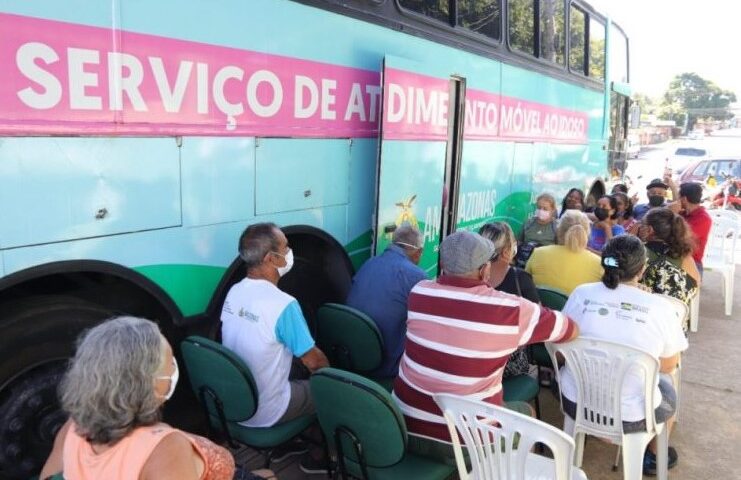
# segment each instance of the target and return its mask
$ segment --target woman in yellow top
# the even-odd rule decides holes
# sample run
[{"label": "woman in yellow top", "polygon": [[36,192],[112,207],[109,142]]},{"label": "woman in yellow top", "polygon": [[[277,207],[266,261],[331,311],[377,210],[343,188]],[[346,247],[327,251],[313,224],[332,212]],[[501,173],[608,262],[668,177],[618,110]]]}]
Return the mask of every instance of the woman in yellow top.
[{"label": "woman in yellow top", "polygon": [[599,281],[603,273],[600,257],[586,249],[589,237],[590,227],[590,221],[583,212],[576,210],[567,210],[561,218],[556,232],[558,244],[536,248],[526,264],[525,270],[532,275],[534,281],[537,286],[545,286],[557,289],[568,295],[579,285]]}]

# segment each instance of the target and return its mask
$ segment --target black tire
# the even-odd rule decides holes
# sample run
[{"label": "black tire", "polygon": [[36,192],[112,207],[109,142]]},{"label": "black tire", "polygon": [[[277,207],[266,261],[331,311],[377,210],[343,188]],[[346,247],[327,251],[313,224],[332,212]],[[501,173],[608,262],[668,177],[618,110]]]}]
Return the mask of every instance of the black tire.
[{"label": "black tire", "polygon": [[37,296],[0,306],[0,479],[27,479],[39,471],[50,451],[55,435],[65,418],[59,407],[57,396],[57,388],[66,367],[68,358],[72,356],[77,338],[82,331],[95,325],[111,316],[111,311],[97,305],[71,297],[59,296]]}]

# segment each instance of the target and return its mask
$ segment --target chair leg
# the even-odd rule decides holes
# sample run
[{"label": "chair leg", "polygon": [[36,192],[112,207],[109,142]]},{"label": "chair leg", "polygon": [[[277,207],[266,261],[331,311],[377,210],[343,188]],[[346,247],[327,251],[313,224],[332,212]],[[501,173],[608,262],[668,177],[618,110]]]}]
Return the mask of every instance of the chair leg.
[{"label": "chair leg", "polygon": [[733,272],[729,271],[725,271],[723,275],[724,294],[725,306],[725,313],[728,317],[732,314],[733,299],[734,277]]},{"label": "chair leg", "polygon": [[618,445],[616,450],[616,454],[614,462],[612,467],[612,471],[615,472],[618,470],[620,461],[621,451],[622,450],[621,445]]},{"label": "chair leg", "polygon": [[536,417],[539,421],[541,419],[541,415],[540,404],[538,395],[537,394],[534,398],[534,402]]},{"label": "chair leg", "polygon": [[650,440],[650,436],[647,434],[635,433],[622,436],[623,480],[641,480],[643,477],[643,461],[645,450]]},{"label": "chair leg", "polygon": [[665,423],[661,431],[657,436],[657,480],[667,480],[668,476],[668,429]]},{"label": "chair leg", "polygon": [[699,323],[699,310],[700,296],[699,292],[690,300],[690,331],[694,333],[698,331]]},{"label": "chair leg", "polygon": [[578,432],[575,437],[575,443],[576,449],[575,448],[574,466],[581,468],[583,461],[583,457],[585,446],[586,434],[582,432]]}]

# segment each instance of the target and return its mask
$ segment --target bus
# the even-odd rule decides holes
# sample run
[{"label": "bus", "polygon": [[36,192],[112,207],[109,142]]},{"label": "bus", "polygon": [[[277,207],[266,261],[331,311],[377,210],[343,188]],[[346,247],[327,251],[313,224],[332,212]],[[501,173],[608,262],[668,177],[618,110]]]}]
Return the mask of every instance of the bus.
[{"label": "bus", "polygon": [[[418,226],[426,240],[420,265],[434,278],[439,240],[456,229],[476,229],[487,221],[505,220],[517,230],[532,211],[534,195],[547,190],[559,197],[570,187],[583,188],[592,202],[605,192],[614,164],[625,159],[629,104],[628,38],[619,26],[581,0],[187,0],[67,0],[0,0],[0,253],[0,478],[26,478],[38,470],[63,419],[55,393],[78,333],[110,316],[128,314],[155,319],[173,345],[190,333],[214,334],[227,289],[246,274],[237,254],[238,237],[247,224],[271,220],[285,229],[297,263],[279,285],[298,299],[311,326],[319,304],[344,301],[355,268],[386,247],[395,228],[405,222]],[[190,404],[185,381],[164,413],[171,421]]]}]

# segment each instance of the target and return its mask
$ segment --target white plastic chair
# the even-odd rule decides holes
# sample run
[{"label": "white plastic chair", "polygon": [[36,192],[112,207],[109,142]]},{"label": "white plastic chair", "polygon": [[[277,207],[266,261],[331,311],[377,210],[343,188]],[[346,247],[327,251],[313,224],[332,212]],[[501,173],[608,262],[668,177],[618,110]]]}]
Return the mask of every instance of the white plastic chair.
[{"label": "white plastic chair", "polygon": [[703,267],[705,271],[716,271],[721,273],[723,277],[723,291],[726,315],[730,316],[732,312],[735,268],[735,257],[736,243],[739,231],[739,221],[725,215],[717,215],[711,217],[713,221],[703,259]]},{"label": "white plastic chair", "polygon": [[[564,430],[574,437],[576,447],[575,464],[580,467],[583,459],[585,435],[593,435],[623,447],[623,480],[640,480],[642,476],[643,458],[646,447],[653,437],[657,435],[657,474],[659,480],[666,480],[668,473],[668,434],[664,424],[656,423],[653,409],[659,366],[659,361],[646,353],[628,346],[606,341],[581,337],[570,342],[559,344],[545,343],[555,365],[557,353],[561,353],[575,378],[577,387],[576,410],[578,414],[574,420],[564,413]],[[645,379],[645,409],[646,431],[626,434],[623,431],[621,400],[622,387],[626,374],[632,367],[642,371]],[[557,372],[558,384],[561,385],[561,374]]]},{"label": "white plastic chair", "polygon": [[[677,318],[682,326],[685,324],[690,316],[690,307],[686,304],[677,298],[662,294],[658,294],[669,302],[675,310]],[[676,404],[674,418],[676,423],[679,421],[679,416],[681,396],[680,394],[681,386],[681,374],[682,366],[680,357],[677,367],[672,375],[673,383],[676,394]]]},{"label": "white plastic chair", "polygon": [[[574,450],[574,441],[563,432],[541,421],[498,406],[460,396],[448,394],[437,394],[432,396],[442,411],[448,426],[453,444],[460,479],[493,480],[543,480],[547,479],[564,480],[587,480],[586,476],[582,470],[573,466]],[[533,453],[532,448],[538,442],[547,446],[553,454],[553,459]],[[468,451],[472,468],[471,473],[467,470],[458,432],[463,439]]]},{"label": "white plastic chair", "polygon": [[695,294],[691,297],[690,302],[690,332],[694,333],[698,331],[699,325],[700,296],[700,290],[698,289]]}]

